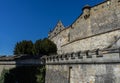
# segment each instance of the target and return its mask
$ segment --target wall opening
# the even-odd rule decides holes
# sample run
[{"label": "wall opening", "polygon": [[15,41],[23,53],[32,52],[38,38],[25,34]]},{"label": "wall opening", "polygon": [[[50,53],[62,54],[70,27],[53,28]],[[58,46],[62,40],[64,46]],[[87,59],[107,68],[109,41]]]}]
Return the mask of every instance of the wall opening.
[{"label": "wall opening", "polygon": [[71,83],[71,73],[72,67],[69,67],[69,78],[68,83]]}]

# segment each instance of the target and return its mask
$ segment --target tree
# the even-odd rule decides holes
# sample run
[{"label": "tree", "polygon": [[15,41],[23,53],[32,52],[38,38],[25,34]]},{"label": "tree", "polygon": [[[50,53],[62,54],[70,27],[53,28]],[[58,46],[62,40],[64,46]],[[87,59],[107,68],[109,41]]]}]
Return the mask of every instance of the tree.
[{"label": "tree", "polygon": [[21,54],[36,55],[45,55],[56,54],[57,52],[57,48],[55,44],[51,41],[48,39],[46,38],[42,40],[41,39],[37,40],[33,45],[32,41],[22,40],[24,41],[18,42],[17,42],[16,46],[15,44],[14,52],[15,56],[17,54]]},{"label": "tree", "polygon": [[29,55],[33,54],[33,45],[32,41],[22,40],[24,41],[18,42],[17,43],[15,46],[14,50],[14,54],[31,54]]},{"label": "tree", "polygon": [[57,48],[55,44],[51,41],[48,39],[46,38],[42,40],[41,39],[36,41],[34,45],[35,51],[37,55],[44,54],[46,55],[55,54],[57,53]]}]

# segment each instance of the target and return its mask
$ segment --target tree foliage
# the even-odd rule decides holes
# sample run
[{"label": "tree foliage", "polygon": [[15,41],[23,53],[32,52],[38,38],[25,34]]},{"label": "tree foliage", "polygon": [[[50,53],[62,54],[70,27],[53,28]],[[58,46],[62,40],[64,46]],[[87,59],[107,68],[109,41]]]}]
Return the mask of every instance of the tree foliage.
[{"label": "tree foliage", "polygon": [[24,41],[18,42],[17,43],[15,47],[14,52],[15,56],[17,54],[22,54],[37,55],[46,55],[55,54],[57,52],[57,48],[55,44],[51,41],[48,39],[46,38],[42,40],[41,39],[37,40],[33,45],[32,41],[22,40]]},{"label": "tree foliage", "polygon": [[37,40],[34,45],[36,52],[36,54],[40,55],[41,54],[49,55],[52,54],[56,54],[57,50],[57,48],[55,44],[51,41],[48,39],[46,38],[42,40]]},{"label": "tree foliage", "polygon": [[33,45],[32,41],[22,40],[24,41],[18,42],[17,43],[14,50],[14,54],[31,54],[29,55],[33,54]]}]

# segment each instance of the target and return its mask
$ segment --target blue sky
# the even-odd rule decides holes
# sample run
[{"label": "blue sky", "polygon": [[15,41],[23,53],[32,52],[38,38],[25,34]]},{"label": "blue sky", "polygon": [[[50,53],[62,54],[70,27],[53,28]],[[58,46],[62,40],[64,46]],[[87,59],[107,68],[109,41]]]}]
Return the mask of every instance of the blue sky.
[{"label": "blue sky", "polygon": [[65,26],[69,26],[81,13],[81,9],[82,9],[84,5],[88,4],[92,6],[99,3],[105,1],[103,0],[0,0],[0,55],[11,55],[13,54],[13,50],[16,43],[22,40],[33,40],[31,41],[35,42],[35,40],[47,37],[49,30],[54,28],[58,20],[61,20]]}]

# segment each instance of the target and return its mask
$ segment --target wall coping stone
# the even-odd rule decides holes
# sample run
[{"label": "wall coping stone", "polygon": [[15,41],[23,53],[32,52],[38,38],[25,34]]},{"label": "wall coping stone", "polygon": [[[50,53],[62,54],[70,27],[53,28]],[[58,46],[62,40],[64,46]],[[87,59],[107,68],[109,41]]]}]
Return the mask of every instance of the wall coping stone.
[{"label": "wall coping stone", "polygon": [[56,64],[79,64],[77,63],[82,64],[87,63],[85,64],[94,63],[120,63],[120,47],[118,48],[114,48],[100,49],[91,50],[83,51],[69,53],[58,55],[50,56],[45,58],[45,64],[49,65]]}]

